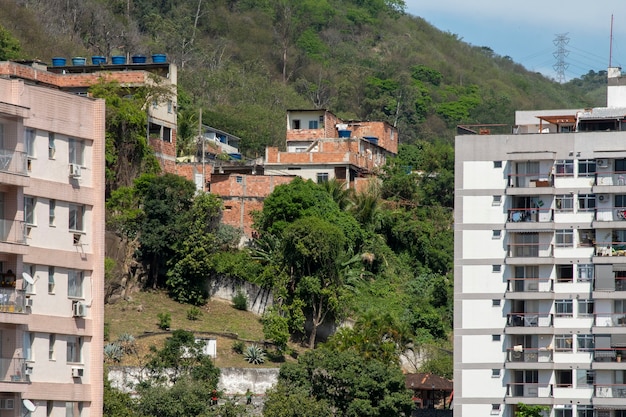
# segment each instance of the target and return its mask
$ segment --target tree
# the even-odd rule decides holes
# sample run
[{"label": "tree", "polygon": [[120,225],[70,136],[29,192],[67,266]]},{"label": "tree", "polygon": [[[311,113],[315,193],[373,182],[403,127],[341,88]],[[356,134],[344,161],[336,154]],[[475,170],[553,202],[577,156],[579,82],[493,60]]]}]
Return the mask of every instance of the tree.
[{"label": "tree", "polygon": [[[409,416],[412,408],[411,394],[405,387],[404,376],[399,367],[374,359],[367,360],[355,353],[347,351],[339,352],[323,348],[319,348],[301,355],[297,364],[286,364],[281,367],[277,384],[268,394],[264,411],[265,417],[288,417],[299,415],[315,417],[325,415],[333,415],[338,417],[375,416],[386,417]],[[296,414],[286,409],[285,404],[291,404],[303,414]],[[298,404],[311,406],[308,410]]]},{"label": "tree", "polygon": [[13,59],[18,59],[21,54],[21,49],[20,42],[7,30],[4,27],[0,26],[0,61],[5,61]]},{"label": "tree", "polygon": [[547,412],[551,409],[547,406],[537,405],[528,405],[521,403],[517,403],[517,409],[515,412],[515,417],[544,417],[546,412]]},{"label": "tree", "polygon": [[131,398],[129,394],[124,393],[111,386],[111,384],[107,376],[107,372],[105,372],[104,381],[103,412],[103,417],[139,417],[139,415],[136,411],[136,402]]}]

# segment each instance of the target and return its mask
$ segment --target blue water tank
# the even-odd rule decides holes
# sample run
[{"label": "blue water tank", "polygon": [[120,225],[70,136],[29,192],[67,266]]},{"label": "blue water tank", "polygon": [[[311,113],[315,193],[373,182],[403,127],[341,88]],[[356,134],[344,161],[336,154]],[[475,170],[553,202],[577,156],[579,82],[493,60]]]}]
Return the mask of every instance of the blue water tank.
[{"label": "blue water tank", "polygon": [[339,138],[350,138],[351,136],[351,130],[338,130]]},{"label": "blue water tank", "polygon": [[132,63],[137,64],[141,64],[146,63],[146,56],[144,55],[133,55],[131,58]]},{"label": "blue water tank", "polygon": [[166,61],[166,54],[153,54],[152,57],[152,62],[155,63],[165,63]]},{"label": "blue water tank", "polygon": [[111,57],[112,64],[117,65],[121,65],[126,64],[126,57],[122,55],[116,55]]},{"label": "blue water tank", "polygon": [[86,64],[86,58],[82,57],[73,57],[72,60],[72,65],[78,66],[82,66]]},{"label": "blue water tank", "polygon": [[66,58],[60,57],[53,57],[52,60],[52,65],[55,66],[65,66],[66,64]]}]

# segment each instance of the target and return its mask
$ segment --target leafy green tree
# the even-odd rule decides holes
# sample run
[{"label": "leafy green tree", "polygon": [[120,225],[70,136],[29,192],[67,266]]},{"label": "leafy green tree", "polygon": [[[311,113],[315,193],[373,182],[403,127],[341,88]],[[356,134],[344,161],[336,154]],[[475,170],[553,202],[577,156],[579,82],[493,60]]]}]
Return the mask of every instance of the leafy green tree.
[{"label": "leafy green tree", "polygon": [[208,297],[207,286],[208,279],[211,273],[212,265],[210,256],[218,247],[215,232],[218,227],[222,203],[220,199],[214,195],[206,193],[201,193],[194,198],[191,209],[183,214],[180,221],[184,226],[180,229],[185,231],[185,237],[177,241],[175,247],[175,253],[170,260],[171,267],[167,273],[167,284],[171,297],[180,302],[200,305],[204,303]]},{"label": "leafy green tree", "polygon": [[278,352],[281,353],[285,351],[290,336],[289,327],[289,320],[280,307],[273,307],[264,313],[262,319],[263,331],[265,339],[273,341]]},{"label": "leafy green tree", "polygon": [[312,399],[319,404],[308,411],[302,410],[305,416],[334,415],[338,417],[348,416],[355,417],[364,415],[386,417],[409,416],[412,408],[411,395],[405,386],[404,376],[399,367],[374,359],[367,360],[355,353],[347,351],[339,352],[323,348],[319,348],[301,355],[297,364],[286,364],[281,367],[277,384],[268,394],[264,411],[265,417],[286,416],[294,415],[285,409],[285,404],[294,404],[297,410],[302,409],[295,404],[299,402],[309,405]]},{"label": "leafy green tree", "polygon": [[16,59],[20,58],[21,54],[21,48],[19,40],[17,39],[7,30],[4,27],[0,26],[0,61],[4,61]]},{"label": "leafy green tree", "polygon": [[149,266],[149,280],[155,287],[160,283],[159,279],[165,275],[165,268],[167,260],[174,257],[176,243],[186,238],[186,224],[182,220],[184,216],[192,206],[195,189],[194,183],[174,174],[167,174],[160,176],[145,174],[135,180],[135,189],[138,194],[143,214],[141,219],[139,240],[140,244],[140,256]]},{"label": "leafy green tree", "polygon": [[515,417],[544,417],[551,408],[547,406],[537,405],[527,405],[523,403],[518,403],[516,407],[518,408],[515,412]]},{"label": "leafy green tree", "polygon": [[129,394],[121,392],[112,386],[105,372],[104,381],[103,412],[103,417],[140,417],[135,407],[137,406],[136,401],[131,398]]}]

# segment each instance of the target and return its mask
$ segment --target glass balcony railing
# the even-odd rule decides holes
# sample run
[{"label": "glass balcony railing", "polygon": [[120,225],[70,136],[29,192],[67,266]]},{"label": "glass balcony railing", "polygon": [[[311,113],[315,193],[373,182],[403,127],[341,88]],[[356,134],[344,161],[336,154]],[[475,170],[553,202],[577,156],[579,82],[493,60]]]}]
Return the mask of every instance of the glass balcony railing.
[{"label": "glass balcony railing", "polygon": [[601,327],[626,327],[626,313],[597,313],[595,317],[594,325]]},{"label": "glass balcony railing", "polygon": [[26,224],[22,221],[17,221],[10,219],[0,219],[0,242],[16,243],[21,244],[26,244],[27,240],[26,228]]},{"label": "glass balcony railing", "polygon": [[548,398],[553,396],[553,384],[527,383],[511,383],[507,385],[507,396],[512,397],[527,397],[544,398]]},{"label": "glass balcony railing", "polygon": [[550,208],[515,208],[508,210],[508,214],[507,221],[515,223],[524,222],[552,222],[554,219],[554,210]]},{"label": "glass balcony railing", "polygon": [[507,327],[549,327],[553,325],[553,314],[549,313],[511,313],[507,315]]},{"label": "glass balcony railing", "polygon": [[626,384],[596,384],[594,387],[594,397],[601,398],[626,398]]},{"label": "glass balcony railing", "polygon": [[542,174],[537,173],[533,174],[508,174],[508,186],[511,187],[524,188],[547,187],[552,187],[553,185],[552,177],[547,174]]},{"label": "glass balcony railing", "polygon": [[17,152],[13,150],[0,149],[0,172],[4,172],[17,174],[24,175],[28,175],[28,160],[27,155],[23,152]]},{"label": "glass balcony railing", "polygon": [[512,243],[507,246],[507,256],[509,257],[532,258],[530,257],[545,258],[554,257],[553,245],[550,243]]},{"label": "glass balcony railing", "polygon": [[509,278],[507,281],[507,292],[511,292],[515,293],[522,292],[549,292],[553,291],[554,283],[553,279],[547,278]]},{"label": "glass balcony railing", "polygon": [[5,382],[28,382],[26,374],[26,369],[25,360],[21,358],[0,358],[0,381]]},{"label": "glass balcony railing", "polygon": [[507,349],[507,362],[520,362],[527,363],[548,362],[552,362],[553,358],[553,352],[551,349],[543,348],[530,348],[519,346]]}]

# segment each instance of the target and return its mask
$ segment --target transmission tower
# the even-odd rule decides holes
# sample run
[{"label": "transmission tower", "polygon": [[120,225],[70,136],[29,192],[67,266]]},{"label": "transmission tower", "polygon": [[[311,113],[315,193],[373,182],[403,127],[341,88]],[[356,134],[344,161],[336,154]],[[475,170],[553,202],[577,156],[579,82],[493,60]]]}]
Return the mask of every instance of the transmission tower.
[{"label": "transmission tower", "polygon": [[565,48],[571,38],[567,37],[568,33],[564,33],[562,34],[556,34],[553,42],[557,49],[552,55],[556,58],[556,62],[553,68],[556,72],[556,78],[557,82],[561,83],[565,82],[565,71],[569,66],[565,61],[565,59],[568,55],[570,51]]}]

